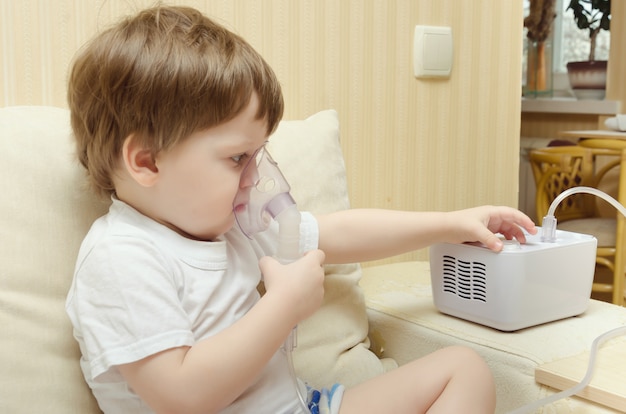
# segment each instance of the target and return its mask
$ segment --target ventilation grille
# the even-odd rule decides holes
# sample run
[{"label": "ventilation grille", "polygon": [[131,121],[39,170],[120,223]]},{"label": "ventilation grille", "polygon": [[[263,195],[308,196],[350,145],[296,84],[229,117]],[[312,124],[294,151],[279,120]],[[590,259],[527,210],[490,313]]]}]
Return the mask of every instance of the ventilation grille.
[{"label": "ventilation grille", "polygon": [[453,294],[463,299],[476,301],[487,302],[487,283],[486,276],[487,272],[486,265],[480,262],[461,260],[449,255],[443,255],[443,291],[449,293]]}]

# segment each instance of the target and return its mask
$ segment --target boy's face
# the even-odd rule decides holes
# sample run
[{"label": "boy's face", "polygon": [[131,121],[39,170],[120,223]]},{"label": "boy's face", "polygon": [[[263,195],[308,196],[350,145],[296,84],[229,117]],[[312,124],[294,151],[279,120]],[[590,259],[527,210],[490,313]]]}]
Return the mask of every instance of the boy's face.
[{"label": "boy's face", "polygon": [[158,217],[153,218],[183,235],[197,240],[212,240],[228,231],[234,224],[233,201],[239,189],[241,174],[249,159],[266,141],[266,121],[257,119],[258,98],[253,94],[250,104],[238,115],[230,121],[204,131],[198,131],[170,150],[159,154],[156,159],[159,177],[154,187],[155,200],[153,206]]}]

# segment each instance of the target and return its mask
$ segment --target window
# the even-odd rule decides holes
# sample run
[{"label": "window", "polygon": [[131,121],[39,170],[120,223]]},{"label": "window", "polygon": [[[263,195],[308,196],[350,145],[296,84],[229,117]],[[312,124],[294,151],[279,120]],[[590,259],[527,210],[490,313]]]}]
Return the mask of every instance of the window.
[{"label": "window", "polygon": [[[569,0],[556,0],[556,17],[552,26],[553,48],[552,60],[553,64],[553,87],[556,95],[569,96],[566,64],[570,61],[580,61],[588,59],[589,47],[588,31],[577,29],[572,10],[566,10],[569,5]],[[601,30],[597,37],[595,56],[596,60],[607,60],[609,55],[610,39],[610,32]],[[523,83],[525,86],[527,64],[526,59],[526,29],[524,29]],[[530,7],[530,0],[523,0],[524,16],[528,15]]]}]

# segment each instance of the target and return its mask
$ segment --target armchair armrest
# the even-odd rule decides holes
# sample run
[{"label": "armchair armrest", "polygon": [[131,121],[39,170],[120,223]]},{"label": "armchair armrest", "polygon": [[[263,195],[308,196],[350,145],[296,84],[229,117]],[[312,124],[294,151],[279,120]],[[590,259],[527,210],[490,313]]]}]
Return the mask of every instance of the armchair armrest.
[{"label": "armchair armrest", "polygon": [[[581,316],[562,320],[509,333],[496,330],[440,313],[433,304],[429,262],[404,262],[372,267],[364,267],[360,283],[365,295],[370,327],[370,336],[377,352],[402,364],[446,346],[461,345],[473,348],[487,361],[495,377],[497,394],[496,413],[505,413],[555,392],[555,390],[535,382],[534,371],[539,365],[589,350],[592,342],[599,334],[626,323],[626,308],[591,299],[588,310]],[[616,413],[610,409],[576,397],[556,402],[550,408],[556,413]]]}]

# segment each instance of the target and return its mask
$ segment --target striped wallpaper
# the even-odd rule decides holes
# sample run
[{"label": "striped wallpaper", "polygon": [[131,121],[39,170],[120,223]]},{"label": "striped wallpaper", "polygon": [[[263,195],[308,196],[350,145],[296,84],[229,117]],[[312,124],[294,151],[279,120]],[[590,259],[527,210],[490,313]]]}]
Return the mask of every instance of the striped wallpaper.
[{"label": "striped wallpaper", "polygon": [[[252,43],[272,65],[284,86],[287,119],[302,118],[322,109],[333,108],[340,113],[342,140],[353,207],[377,207],[424,210],[450,210],[488,203],[517,205],[522,41],[522,0],[188,0],[168,2],[194,6],[224,23]],[[68,64],[73,54],[93,33],[123,15],[154,2],[141,0],[0,0],[0,105],[65,105],[65,82]],[[413,29],[416,24],[451,26],[453,32],[454,60],[450,79],[427,80],[415,79],[412,74],[412,51]],[[394,259],[425,258],[425,251]]]}]

